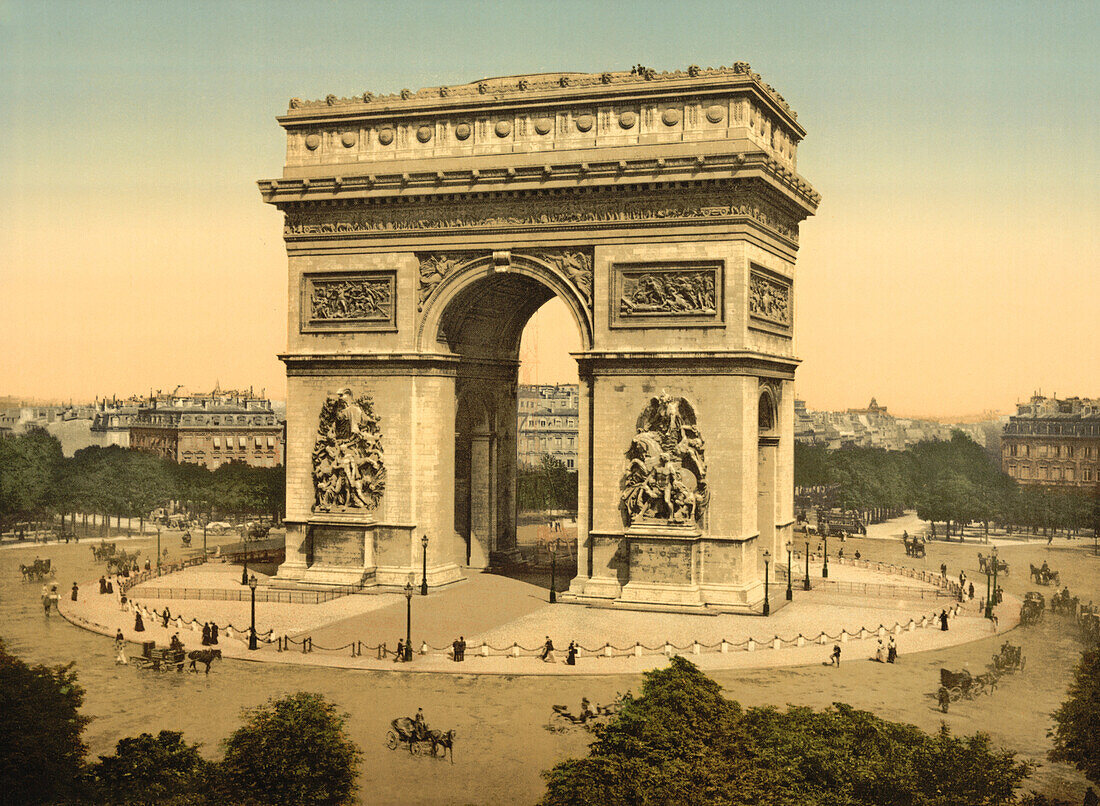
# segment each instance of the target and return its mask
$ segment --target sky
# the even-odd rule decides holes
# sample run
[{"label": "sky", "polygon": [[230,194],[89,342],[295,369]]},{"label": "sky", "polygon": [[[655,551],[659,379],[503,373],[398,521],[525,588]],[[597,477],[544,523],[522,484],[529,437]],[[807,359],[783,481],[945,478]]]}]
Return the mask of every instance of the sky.
[{"label": "sky", "polygon": [[[286,345],[286,262],[279,211],[261,202],[255,181],[280,175],[286,143],[274,116],[285,113],[288,99],[389,92],[519,73],[619,70],[640,62],[661,70],[748,62],[790,102],[808,133],[799,150],[799,171],[823,196],[820,210],[802,225],[796,284],[797,393],[813,410],[863,406],[872,395],[899,414],[946,416],[1012,409],[1034,392],[1100,397],[1100,30],[1100,3],[1055,3],[516,2],[10,2],[0,2],[0,395],[80,399],[174,387],[253,386],[281,399],[286,375],[276,356]],[[538,313],[526,340],[525,379],[550,382],[575,378],[575,340],[552,303]]]}]

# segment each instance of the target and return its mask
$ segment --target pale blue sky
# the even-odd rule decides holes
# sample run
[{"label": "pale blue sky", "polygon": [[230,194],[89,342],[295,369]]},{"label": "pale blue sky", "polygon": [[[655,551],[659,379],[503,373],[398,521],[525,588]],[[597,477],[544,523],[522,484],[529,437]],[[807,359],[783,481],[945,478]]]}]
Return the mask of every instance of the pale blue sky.
[{"label": "pale blue sky", "polygon": [[[815,407],[852,406],[873,394],[893,408],[936,415],[1007,406],[1033,389],[1100,396],[1098,246],[1100,223],[1100,3],[415,3],[36,3],[0,2],[0,310],[8,324],[0,367],[0,393],[79,396],[185,383],[198,388],[215,379],[281,390],[282,368],[273,355],[285,346],[285,265],[277,212],[261,204],[254,181],[280,174],[285,142],[276,123],[289,98],[390,91],[523,72],[624,69],[639,61],[661,70],[747,61],[790,102],[809,133],[799,152],[800,171],[824,196],[819,215],[804,225],[798,284],[800,392]],[[226,350],[227,326],[247,331],[250,337]]]}]

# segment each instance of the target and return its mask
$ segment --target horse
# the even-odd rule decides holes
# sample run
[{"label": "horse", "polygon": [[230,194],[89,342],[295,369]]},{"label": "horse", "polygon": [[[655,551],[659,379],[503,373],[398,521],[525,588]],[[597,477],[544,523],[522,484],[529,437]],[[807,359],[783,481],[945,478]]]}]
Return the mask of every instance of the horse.
[{"label": "horse", "polygon": [[210,668],[213,660],[222,658],[222,653],[220,649],[204,649],[190,651],[187,656],[190,660],[189,671],[197,672],[196,662],[201,662],[205,664],[205,673],[209,674]]},{"label": "horse", "polygon": [[429,734],[432,744],[432,754],[435,755],[438,747],[442,747],[445,755],[450,750],[450,760],[453,765],[453,744],[456,733],[454,729],[444,732],[437,730],[430,730]]}]

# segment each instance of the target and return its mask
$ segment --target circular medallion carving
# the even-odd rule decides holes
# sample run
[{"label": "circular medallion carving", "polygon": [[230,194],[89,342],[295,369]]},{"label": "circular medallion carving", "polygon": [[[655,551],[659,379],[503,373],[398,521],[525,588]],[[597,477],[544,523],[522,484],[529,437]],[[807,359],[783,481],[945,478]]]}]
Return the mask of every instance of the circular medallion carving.
[{"label": "circular medallion carving", "polygon": [[357,133],[348,131],[350,132],[344,132],[341,137],[341,141],[344,147],[350,148],[356,145],[357,141]]},{"label": "circular medallion carving", "polygon": [[708,121],[712,123],[720,123],[724,118],[724,109],[720,106],[715,105],[708,107],[705,114]]},{"label": "circular medallion carving", "polygon": [[534,128],[537,133],[541,135],[546,135],[552,130],[553,124],[552,119],[544,117],[536,120],[534,124]]},{"label": "circular medallion carving", "polygon": [[495,125],[494,130],[497,136],[501,138],[507,137],[512,132],[512,125],[510,121],[504,120],[499,120]]},{"label": "circular medallion carving", "polygon": [[321,140],[320,135],[316,134],[309,134],[305,139],[306,148],[312,151],[317,149],[319,147]]},{"label": "circular medallion carving", "polygon": [[458,140],[463,141],[469,138],[472,131],[471,126],[466,123],[460,123],[455,128],[455,135]]},{"label": "circular medallion carving", "polygon": [[591,130],[594,124],[594,117],[589,114],[583,114],[578,116],[575,121],[577,129],[582,132],[587,132]]},{"label": "circular medallion carving", "polygon": [[386,128],[379,131],[378,136],[379,143],[384,146],[391,144],[394,139],[394,130],[391,128]]},{"label": "circular medallion carving", "polygon": [[631,111],[625,111],[619,117],[619,124],[621,128],[626,129],[632,128],[637,121],[637,115]]},{"label": "circular medallion carving", "polygon": [[432,127],[424,125],[417,128],[416,136],[419,142],[426,143],[432,139]]},{"label": "circular medallion carving", "polygon": [[676,126],[680,121],[681,115],[678,109],[668,108],[662,114],[662,120],[665,125],[670,126]]}]

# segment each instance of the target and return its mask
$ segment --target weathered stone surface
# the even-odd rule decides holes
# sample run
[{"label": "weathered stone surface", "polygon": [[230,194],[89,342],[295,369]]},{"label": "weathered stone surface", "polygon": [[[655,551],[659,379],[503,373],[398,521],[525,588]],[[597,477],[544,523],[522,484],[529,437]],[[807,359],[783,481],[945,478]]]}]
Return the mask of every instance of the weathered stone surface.
[{"label": "weathered stone surface", "polygon": [[[815,210],[819,196],[796,172],[796,146],[804,133],[786,104],[745,65],[731,69],[512,77],[401,94],[294,103],[282,122],[289,141],[283,177],[259,183],[264,198],[284,212],[291,284],[288,336],[288,557],[283,576],[302,579],[353,556],[320,535],[312,454],[320,410],[339,389],[368,390],[385,435],[386,481],[375,509],[351,513],[365,533],[363,563],[370,581],[398,585],[420,578],[426,534],[429,585],[444,584],[515,545],[516,387],[520,336],[529,317],[553,295],[564,301],[580,331],[578,572],[566,600],[604,599],[750,609],[763,597],[761,552],[778,557],[793,520],[794,269],[799,223]],[[624,452],[642,433],[661,429],[638,419],[656,401],[680,401],[691,416],[624,461]],[[640,492],[656,466],[674,467],[683,491],[671,482],[649,498]],[[624,468],[635,459],[643,468],[626,495]],[[761,429],[761,406],[771,413],[771,427]]]}]

